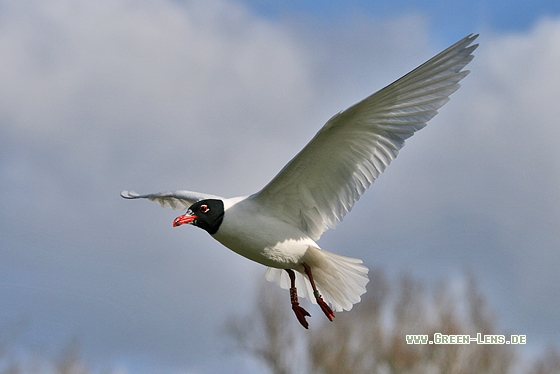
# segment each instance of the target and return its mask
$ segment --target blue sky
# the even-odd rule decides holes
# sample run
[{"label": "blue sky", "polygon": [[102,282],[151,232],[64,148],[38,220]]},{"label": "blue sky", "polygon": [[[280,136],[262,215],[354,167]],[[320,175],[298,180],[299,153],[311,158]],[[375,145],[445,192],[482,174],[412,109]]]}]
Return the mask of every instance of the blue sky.
[{"label": "blue sky", "polygon": [[448,38],[457,38],[457,33],[476,29],[479,33],[481,28],[488,28],[494,32],[502,32],[523,31],[532,26],[540,18],[560,13],[560,4],[556,1],[541,1],[531,2],[514,0],[498,1],[472,1],[468,2],[452,1],[408,1],[404,0],[386,1],[289,1],[244,0],[243,2],[260,14],[270,18],[297,17],[302,17],[320,20],[324,22],[336,22],[342,18],[356,14],[365,14],[376,19],[398,18],[405,13],[413,13],[420,14],[430,20],[430,30],[435,34],[444,34]]},{"label": "blue sky", "polygon": [[309,140],[331,116],[400,77],[458,39],[472,32],[480,32],[479,46],[462,86],[428,126],[409,140],[397,158],[335,230],[327,231],[319,243],[326,250],[363,259],[368,267],[380,266],[393,275],[406,271],[429,283],[444,279],[460,283],[463,270],[472,270],[507,331],[528,335],[527,350],[541,350],[548,342],[560,346],[560,299],[560,252],[558,186],[560,182],[559,126],[560,6],[557,2],[497,2],[487,3],[429,2],[312,2],[125,0],[80,1],[52,0],[32,2],[0,2],[0,191],[0,325],[26,321],[21,347],[38,347],[43,356],[53,355],[76,335],[89,362],[124,373],[247,372],[255,366],[240,357],[222,355],[227,348],[220,330],[232,312],[247,312],[258,283],[264,281],[264,268],[232,253],[195,228],[171,228],[176,213],[144,201],[126,201],[118,196],[123,188],[146,192],[186,189],[229,197],[250,194],[263,187]]}]

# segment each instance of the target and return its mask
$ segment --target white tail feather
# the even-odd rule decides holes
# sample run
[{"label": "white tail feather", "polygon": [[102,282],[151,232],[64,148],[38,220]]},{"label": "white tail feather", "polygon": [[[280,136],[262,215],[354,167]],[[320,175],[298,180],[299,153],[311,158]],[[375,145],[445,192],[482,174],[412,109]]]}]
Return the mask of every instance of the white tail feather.
[{"label": "white tail feather", "polygon": [[[361,295],[367,291],[365,287],[369,280],[367,276],[368,268],[362,265],[362,261],[358,259],[337,255],[311,246],[302,260],[310,266],[315,283],[324,300],[331,305],[334,311],[350,310],[354,304],[361,301]],[[303,297],[316,304],[311,284],[307,276],[298,271],[296,273],[296,285],[298,292],[298,297]],[[264,275],[268,281],[278,283],[280,287],[286,289],[290,289],[290,279],[285,269],[269,268]]]}]

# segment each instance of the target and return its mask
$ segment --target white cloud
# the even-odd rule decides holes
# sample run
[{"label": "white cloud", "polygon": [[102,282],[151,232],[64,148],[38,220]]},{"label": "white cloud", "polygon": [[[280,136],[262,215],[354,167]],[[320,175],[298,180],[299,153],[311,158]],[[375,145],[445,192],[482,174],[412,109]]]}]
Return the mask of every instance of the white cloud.
[{"label": "white cloud", "polygon": [[[221,156],[215,163],[228,163],[219,150],[245,131],[267,134],[262,123],[273,121],[276,128],[303,109],[311,94],[306,77],[306,67],[296,43],[275,27],[260,20],[234,4],[219,1],[182,4],[165,1],[152,2],[104,1],[95,3],[52,1],[39,2],[29,9],[26,5],[10,4],[12,17],[4,25],[0,44],[5,56],[0,65],[4,84],[1,91],[2,111],[8,130],[24,141],[39,146],[56,146],[76,163],[94,159],[105,169],[95,170],[96,174],[113,168],[121,156],[127,163],[124,170],[134,166],[129,157],[139,157],[146,171],[161,170],[162,164],[177,164],[180,171],[190,159]],[[239,140],[241,147],[255,146],[255,142],[244,144]]]}]

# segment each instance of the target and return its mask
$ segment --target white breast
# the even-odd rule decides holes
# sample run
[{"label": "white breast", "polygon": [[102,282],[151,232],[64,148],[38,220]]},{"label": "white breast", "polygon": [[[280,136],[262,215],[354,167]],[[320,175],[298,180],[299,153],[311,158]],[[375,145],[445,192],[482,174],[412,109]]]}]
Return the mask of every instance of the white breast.
[{"label": "white breast", "polygon": [[243,256],[267,266],[278,268],[292,268],[298,263],[309,247],[320,248],[309,236],[296,227],[263,212],[250,200],[245,199],[232,204],[226,204],[227,208],[224,214],[224,219],[217,233],[212,236],[226,247]]}]

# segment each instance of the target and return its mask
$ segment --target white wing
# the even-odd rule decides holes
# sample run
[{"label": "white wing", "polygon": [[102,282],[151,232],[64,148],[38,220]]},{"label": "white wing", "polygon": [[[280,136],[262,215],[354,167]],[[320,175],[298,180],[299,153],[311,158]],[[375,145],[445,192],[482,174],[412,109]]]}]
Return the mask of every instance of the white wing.
[{"label": "white wing", "polygon": [[426,124],[449,99],[450,95],[459,88],[458,82],[470,72],[461,70],[473,59],[472,53],[478,45],[469,45],[479,36],[471,34],[434,57],[398,80],[360,102],[332,117],[299,154],[295,156],[267,186],[251,198],[259,202],[267,212],[300,228],[316,241],[328,227],[335,227],[359,198],[397,155],[407,139]]},{"label": "white wing", "polygon": [[145,198],[158,203],[163,207],[178,210],[186,209],[196,202],[205,199],[223,199],[222,197],[190,191],[182,190],[156,193],[141,195],[133,191],[121,191],[121,197],[128,199],[132,199]]}]

